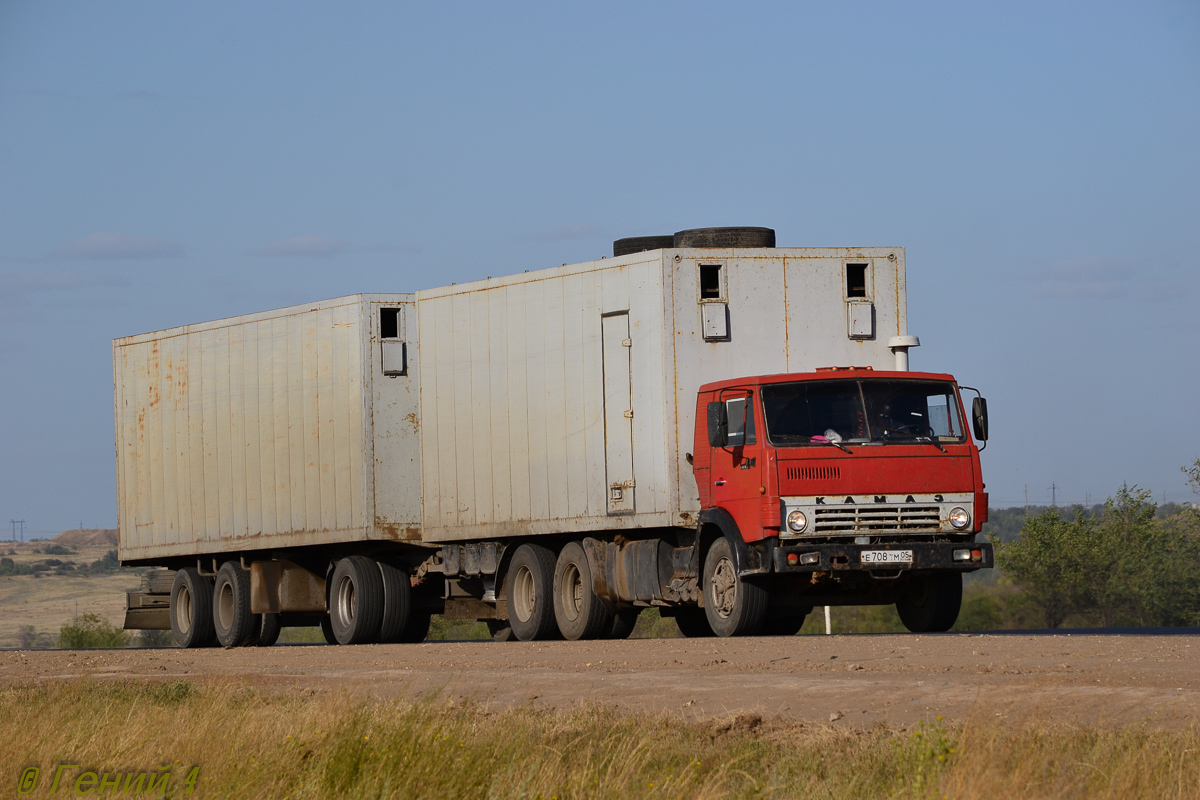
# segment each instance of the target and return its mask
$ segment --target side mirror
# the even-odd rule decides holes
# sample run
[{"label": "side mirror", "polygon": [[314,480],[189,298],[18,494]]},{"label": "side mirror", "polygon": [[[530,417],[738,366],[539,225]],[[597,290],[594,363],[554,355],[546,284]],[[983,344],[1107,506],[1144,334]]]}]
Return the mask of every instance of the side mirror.
[{"label": "side mirror", "polygon": [[709,444],[713,447],[725,447],[728,440],[728,419],[725,402],[716,401],[707,404],[707,427]]},{"label": "side mirror", "polygon": [[987,400],[981,397],[977,397],[973,399],[972,410],[972,420],[974,436],[979,441],[986,442],[988,438],[988,423]]}]

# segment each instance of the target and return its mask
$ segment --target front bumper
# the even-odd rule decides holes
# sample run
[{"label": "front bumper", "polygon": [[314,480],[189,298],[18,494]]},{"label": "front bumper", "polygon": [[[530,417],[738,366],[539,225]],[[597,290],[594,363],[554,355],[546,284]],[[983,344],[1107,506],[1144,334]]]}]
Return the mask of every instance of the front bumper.
[{"label": "front bumper", "polygon": [[[923,542],[872,544],[790,542],[774,548],[772,555],[774,573],[804,573],[842,571],[894,572],[899,571],[950,571],[968,572],[995,566],[993,550],[991,543]],[[911,551],[912,563],[863,563],[862,551]],[[979,560],[954,560],[954,551],[979,551]]]}]

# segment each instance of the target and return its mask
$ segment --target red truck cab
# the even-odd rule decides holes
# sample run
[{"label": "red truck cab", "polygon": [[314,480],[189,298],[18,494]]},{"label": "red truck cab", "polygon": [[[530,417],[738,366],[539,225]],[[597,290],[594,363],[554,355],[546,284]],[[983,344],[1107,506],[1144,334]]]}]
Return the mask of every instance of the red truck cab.
[{"label": "red truck cab", "polygon": [[[957,618],[963,572],[992,566],[991,546],[974,541],[987,517],[987,497],[980,467],[979,448],[972,438],[957,381],[949,374],[883,371],[852,367],[821,369],[815,372],[742,378],[706,384],[698,392],[693,466],[704,518],[714,521],[742,552],[737,566],[740,576],[810,573],[814,603],[853,603],[856,593],[867,603],[901,593],[905,584],[944,584],[942,618]],[[977,398],[971,418],[977,439],[986,439],[986,403]],[[916,627],[937,630],[936,619]],[[895,592],[879,583],[890,580]],[[856,572],[855,580],[838,578]]]}]

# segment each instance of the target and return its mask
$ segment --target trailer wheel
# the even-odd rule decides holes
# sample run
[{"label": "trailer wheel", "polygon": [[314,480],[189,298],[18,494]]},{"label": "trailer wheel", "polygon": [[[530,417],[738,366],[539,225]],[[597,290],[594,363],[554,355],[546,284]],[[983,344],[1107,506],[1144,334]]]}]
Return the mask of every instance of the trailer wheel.
[{"label": "trailer wheel", "polygon": [[613,616],[612,622],[604,638],[615,640],[621,640],[629,638],[635,628],[641,609],[637,608],[618,610]]},{"label": "trailer wheel", "polygon": [[406,638],[407,630],[412,619],[412,601],[411,580],[405,572],[382,562],[378,562],[383,592],[382,621],[378,641],[382,643],[389,643],[412,640]]},{"label": "trailer wheel", "polygon": [[703,581],[706,617],[714,633],[722,637],[753,635],[760,630],[764,621],[769,594],[763,587],[744,581],[738,574],[728,539],[721,537],[712,544],[704,561]]},{"label": "trailer wheel", "polygon": [[250,609],[250,575],[237,562],[227,561],[218,570],[213,591],[212,614],[217,641],[224,648],[239,647],[251,642],[256,634],[256,620]]},{"label": "trailer wheel", "polygon": [[485,620],[489,631],[494,641],[501,642],[515,641],[516,639],[507,620],[492,619]]},{"label": "trailer wheel", "polygon": [[558,632],[553,603],[553,589],[556,560],[554,554],[542,545],[524,544],[518,548],[511,559],[506,577],[506,594],[508,605],[509,623],[516,638],[522,641],[541,640],[551,638]]},{"label": "trailer wheel", "polygon": [[333,632],[331,618],[328,614],[321,617],[320,628],[322,633],[327,644],[334,645],[338,644],[337,640]]},{"label": "trailer wheel", "polygon": [[379,568],[374,560],[361,556],[349,556],[338,561],[332,577],[329,603],[331,629],[337,642],[343,645],[370,643],[378,640],[383,616],[384,590]]},{"label": "trailer wheel", "polygon": [[902,622],[909,631],[915,633],[948,631],[956,621],[961,607],[962,593],[962,576],[958,573],[940,573],[915,577],[905,592],[896,602],[896,608]]},{"label": "trailer wheel", "polygon": [[267,614],[255,615],[260,618],[260,627],[255,645],[259,647],[269,647],[274,645],[278,639],[281,631],[280,614],[266,613]]},{"label": "trailer wheel", "polygon": [[171,588],[170,607],[170,619],[173,638],[178,646],[184,648],[195,648],[208,646],[215,637],[212,614],[212,584],[194,568],[188,567],[176,572]]},{"label": "trailer wheel", "polygon": [[570,542],[562,549],[557,560],[553,585],[554,614],[563,637],[569,640],[595,639],[607,633],[612,628],[613,612],[594,594],[591,569],[582,547],[578,542]]}]

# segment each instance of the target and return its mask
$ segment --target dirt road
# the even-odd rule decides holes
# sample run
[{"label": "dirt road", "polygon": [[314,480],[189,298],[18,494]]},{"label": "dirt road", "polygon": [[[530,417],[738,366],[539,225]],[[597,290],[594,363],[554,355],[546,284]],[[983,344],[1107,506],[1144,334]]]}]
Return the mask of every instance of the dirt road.
[{"label": "dirt road", "polygon": [[0,686],[90,676],[97,679],[207,680],[234,679],[278,691],[348,691],[357,695],[428,697],[432,695],[504,705],[522,703],[561,708],[586,700],[645,710],[666,710],[691,719],[747,712],[790,719],[861,727],[881,723],[900,727],[940,715],[950,722],[981,718],[1106,725],[1145,722],[1155,726],[1200,722],[1200,634],[1182,635],[1025,635],[987,634],[815,636],[721,640],[669,639],[590,642],[428,642],[416,645],[332,646],[278,646],[268,649],[206,650],[0,651]]}]

